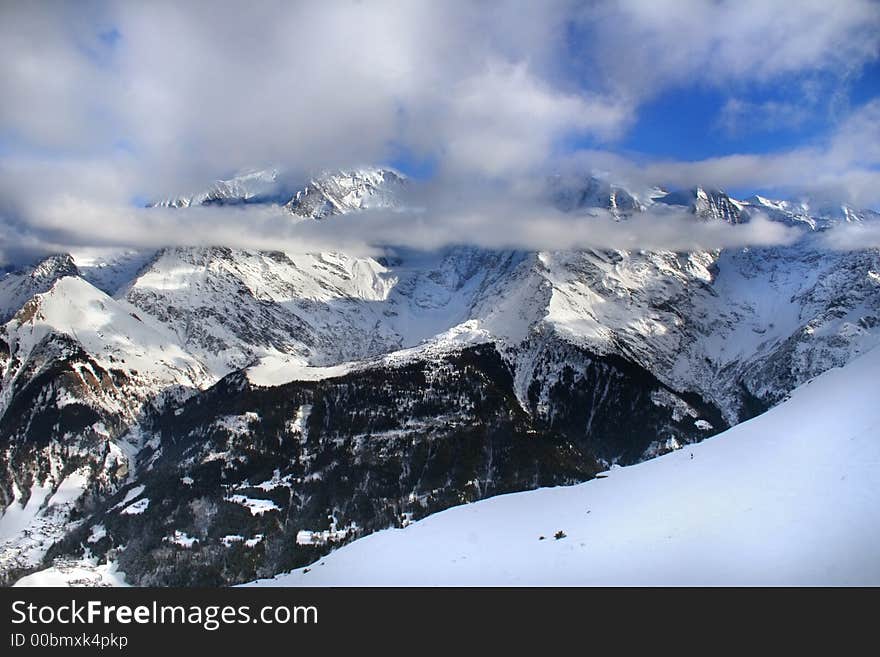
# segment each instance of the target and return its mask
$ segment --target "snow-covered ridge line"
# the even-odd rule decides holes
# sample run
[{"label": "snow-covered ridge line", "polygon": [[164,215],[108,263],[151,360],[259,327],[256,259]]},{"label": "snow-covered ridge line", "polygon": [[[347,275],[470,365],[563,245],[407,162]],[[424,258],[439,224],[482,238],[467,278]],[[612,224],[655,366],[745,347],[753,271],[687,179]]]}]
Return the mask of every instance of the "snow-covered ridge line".
[{"label": "snow-covered ridge line", "polygon": [[414,362],[434,360],[447,354],[459,351],[467,347],[491,342],[493,338],[487,331],[480,329],[476,321],[468,321],[449,330],[417,346],[395,351],[376,357],[329,366],[311,366],[300,360],[286,357],[268,356],[261,359],[259,363],[246,369],[248,380],[254,385],[268,387],[281,385],[295,381],[314,381],[338,377],[360,370],[385,367],[401,367]]},{"label": "snow-covered ridge line", "polygon": [[[842,202],[819,201],[808,198],[784,200],[757,195],[741,200],[731,197],[722,189],[699,186],[681,189],[646,188],[636,191],[601,176],[565,176],[555,175],[546,180],[545,199],[567,212],[591,208],[605,208],[620,216],[642,211],[656,204],[686,206],[696,215],[736,223],[746,220],[750,211],[764,211],[773,218],[815,229],[835,221],[857,222],[880,216],[876,211],[857,208]],[[373,207],[395,207],[404,183],[410,184],[405,175],[389,166],[367,166],[317,172],[306,182],[289,187],[283,170],[278,167],[246,171],[229,179],[216,181],[201,192],[169,198],[153,203],[152,207],[174,207],[183,208],[207,204],[270,203],[281,205],[293,213],[304,217],[315,218]]]},{"label": "snow-covered ridge line", "polygon": [[184,208],[215,204],[222,205],[246,203],[271,203],[283,206],[291,213],[310,218],[320,218],[329,214],[337,214],[370,207],[384,207],[396,205],[395,193],[406,178],[389,167],[362,167],[345,170],[325,170],[314,176],[304,186],[291,188],[282,170],[275,168],[247,172],[226,180],[218,180],[206,189],[198,193],[169,198],[155,203],[151,207]]},{"label": "snow-covered ridge line", "polygon": [[207,189],[192,195],[168,198],[154,203],[152,207],[166,207],[183,208],[213,203],[222,203],[245,202],[257,199],[267,199],[275,192],[279,182],[279,170],[269,169],[246,172],[230,179],[217,181]]}]

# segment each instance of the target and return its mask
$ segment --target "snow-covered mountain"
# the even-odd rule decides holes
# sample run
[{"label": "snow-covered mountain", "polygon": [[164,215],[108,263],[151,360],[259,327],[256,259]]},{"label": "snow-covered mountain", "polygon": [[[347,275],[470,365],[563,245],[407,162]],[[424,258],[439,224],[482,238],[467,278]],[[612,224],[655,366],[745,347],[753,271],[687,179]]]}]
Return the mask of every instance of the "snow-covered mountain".
[{"label": "snow-covered mountain", "polygon": [[65,276],[78,276],[79,272],[73,258],[67,253],[46,258],[33,267],[8,273],[0,279],[0,321],[5,323],[35,295],[47,292],[56,281]]},{"label": "snow-covered mountain", "polygon": [[354,210],[397,206],[405,180],[399,173],[388,169],[356,169],[356,170],[327,173],[311,180],[303,190],[297,192],[285,206],[291,213],[304,217],[318,219],[329,215],[346,213]]},{"label": "snow-covered mountain", "polygon": [[[547,194],[552,203],[564,212],[570,212],[594,208],[608,209],[618,214],[624,214],[643,209],[645,205],[631,192],[623,187],[596,177],[591,177],[585,182],[579,178],[573,179],[569,177],[555,176],[548,181]],[[660,190],[650,190],[659,195],[665,194]],[[649,192],[647,202],[651,202],[653,194]]]},{"label": "snow-covered mountain", "polygon": [[361,209],[396,206],[405,181],[402,175],[388,168],[364,167],[347,170],[325,171],[312,178],[301,188],[291,193],[287,187],[286,177],[276,168],[246,172],[226,180],[219,180],[206,189],[196,193],[169,198],[152,204],[156,207],[184,208],[203,205],[233,205],[245,203],[278,203],[294,215],[314,219]]},{"label": "snow-covered mountain", "polygon": [[[809,203],[732,199],[722,191],[639,192],[592,178],[586,181],[551,180],[549,198],[568,212],[610,209],[621,222],[656,203],[679,206],[701,221],[746,222],[758,210],[773,220],[804,228],[804,238],[790,246],[685,253],[630,251],[529,252],[456,247],[429,253],[394,248],[382,259],[340,253],[291,254],[223,248],[166,248],[157,252],[91,253],[56,256],[0,279],[0,305],[6,322],[0,330],[0,527],[0,569],[8,582],[52,559],[116,560],[133,584],[217,584],[245,581],[309,563],[340,544],[388,526],[401,526],[450,506],[502,493],[585,480],[612,464],[632,464],[708,437],[780,403],[795,387],[880,345],[880,252],[830,252],[814,237],[838,221],[875,221],[871,212],[813,210]],[[406,180],[386,169],[361,169],[318,175],[298,192],[278,196],[278,172],[250,174],[166,204],[180,208],[201,203],[265,202],[289,209],[292,221],[311,221],[370,208],[399,206]]]},{"label": "snow-covered mountain", "polygon": [[749,216],[743,214],[746,204],[733,199],[721,190],[707,190],[700,187],[691,189],[673,192],[660,196],[655,197],[656,202],[669,205],[682,206],[686,207],[694,214],[705,219],[719,219],[732,224],[740,223]]},{"label": "snow-covered mountain", "polygon": [[880,456],[880,407],[875,403],[880,391],[880,349],[874,349],[839,369],[833,369],[794,390],[790,397],[765,413],[699,444],[638,465],[613,469],[584,484],[505,495],[444,511],[401,529],[383,530],[346,546],[302,569],[254,584],[277,586],[402,586],[765,585],[877,585],[880,581],[880,476],[876,465]]},{"label": "snow-covered mountain", "polygon": [[202,205],[217,205],[247,203],[252,202],[265,202],[277,200],[283,192],[278,170],[273,168],[246,172],[226,180],[218,180],[208,188],[198,193],[169,198],[156,202],[153,206],[160,207],[168,207],[183,208]]}]

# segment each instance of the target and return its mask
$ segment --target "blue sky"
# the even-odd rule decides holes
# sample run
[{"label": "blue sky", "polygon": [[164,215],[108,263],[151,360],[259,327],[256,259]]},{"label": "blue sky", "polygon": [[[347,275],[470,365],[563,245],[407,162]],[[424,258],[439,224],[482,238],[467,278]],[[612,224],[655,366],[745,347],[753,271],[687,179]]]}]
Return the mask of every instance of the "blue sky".
[{"label": "blue sky", "polygon": [[880,64],[876,60],[868,63],[850,79],[821,79],[821,75],[805,79],[801,83],[813,82],[818,88],[816,100],[807,99],[796,80],[780,85],[755,85],[736,94],[736,98],[749,106],[760,107],[769,103],[788,104],[804,113],[795,120],[786,120],[765,124],[758,121],[749,125],[749,116],[743,117],[743,125],[730,130],[723,123],[724,108],[732,96],[726,90],[699,84],[672,87],[641,107],[635,124],[618,144],[621,149],[656,157],[689,160],[697,160],[734,153],[769,153],[819,141],[829,136],[846,110],[859,106],[880,96]]}]

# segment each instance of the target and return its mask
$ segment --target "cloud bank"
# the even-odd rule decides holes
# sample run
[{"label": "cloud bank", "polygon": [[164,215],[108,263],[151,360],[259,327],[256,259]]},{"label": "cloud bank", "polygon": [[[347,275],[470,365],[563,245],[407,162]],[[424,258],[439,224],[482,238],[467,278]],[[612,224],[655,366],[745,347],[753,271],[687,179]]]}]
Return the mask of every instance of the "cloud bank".
[{"label": "cloud bank", "polygon": [[774,222],[755,212],[747,223],[735,225],[698,218],[683,208],[659,205],[622,219],[602,209],[591,209],[588,214],[563,212],[547,204],[523,198],[485,194],[447,201],[437,198],[427,207],[364,210],[357,213],[331,216],[318,221],[296,217],[276,205],[198,206],[184,209],[166,208],[97,207],[71,199],[46,207],[32,235],[16,234],[24,245],[41,240],[62,250],[99,247],[131,247],[154,249],[169,246],[219,246],[300,253],[340,251],[356,255],[383,255],[388,249],[405,248],[430,251],[451,246],[468,245],[489,249],[540,250],[603,249],[629,249],[687,251],[748,246],[788,245],[805,235],[802,230]]}]

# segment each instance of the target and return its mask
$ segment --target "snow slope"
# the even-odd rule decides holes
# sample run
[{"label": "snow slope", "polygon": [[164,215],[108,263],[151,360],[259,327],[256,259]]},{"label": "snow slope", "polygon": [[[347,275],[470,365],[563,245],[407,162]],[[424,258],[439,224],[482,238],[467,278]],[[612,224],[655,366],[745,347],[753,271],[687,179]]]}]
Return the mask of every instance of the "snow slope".
[{"label": "snow slope", "polygon": [[296,586],[401,585],[880,585],[880,406],[876,403],[880,390],[880,349],[874,349],[841,368],[831,370],[798,388],[790,398],[764,414],[697,445],[630,467],[612,469],[606,476],[580,485],[505,495],[444,511],[407,527],[375,533],[340,549],[312,566],[253,584]]},{"label": "snow slope", "polygon": [[60,561],[52,567],[24,577],[15,583],[14,587],[123,587],[128,586],[125,582],[123,573],[118,570],[114,562],[98,564],[91,559]]},{"label": "snow slope", "polygon": [[20,271],[12,272],[0,277],[0,322],[6,322],[26,303],[35,295],[48,291],[57,280],[65,276],[77,276],[79,273],[72,257],[64,254],[47,257],[32,267],[26,268]]},{"label": "snow slope", "polygon": [[47,292],[36,295],[5,327],[5,335],[12,353],[22,360],[50,333],[62,333],[72,337],[101,364],[134,371],[145,390],[157,392],[171,385],[181,383],[192,385],[205,379],[203,369],[197,361],[179,346],[175,335],[160,324],[142,318],[136,313],[138,309],[122,300],[113,299],[81,278],[73,276],[64,276],[56,281]]}]

